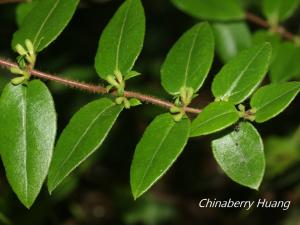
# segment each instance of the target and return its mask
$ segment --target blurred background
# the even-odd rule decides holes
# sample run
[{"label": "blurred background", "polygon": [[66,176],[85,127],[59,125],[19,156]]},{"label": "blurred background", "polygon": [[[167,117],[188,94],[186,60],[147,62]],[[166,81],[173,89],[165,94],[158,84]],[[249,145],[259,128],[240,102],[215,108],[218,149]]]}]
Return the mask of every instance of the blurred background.
[{"label": "blurred background", "polygon": [[[134,201],[130,191],[129,178],[130,165],[135,147],[150,121],[163,110],[155,106],[145,104],[122,113],[109,136],[102,147],[64,181],[50,197],[45,186],[33,207],[29,210],[22,206],[7,183],[4,168],[0,164],[0,224],[48,225],[52,224],[73,225],[82,224],[135,225],[186,224],[184,225],[220,224],[224,225],[249,224],[300,225],[300,96],[284,113],[267,123],[256,126],[264,139],[267,162],[266,174],[259,192],[248,189],[237,184],[224,175],[214,160],[210,146],[211,141],[221,134],[191,139],[185,150],[174,165],[160,181],[138,200]],[[53,44],[39,55],[36,69],[83,81],[104,84],[96,74],[93,67],[94,58],[101,32],[122,1],[116,0],[82,0],[70,24]],[[175,42],[186,30],[199,21],[178,10],[167,0],[143,0],[147,21],[147,28],[144,48],[135,68],[144,75],[128,82],[127,90],[134,90],[171,100],[160,84],[160,67],[168,51]],[[213,100],[210,90],[211,81],[222,65],[242,49],[260,41],[270,40],[274,47],[277,43],[279,51],[285,51],[282,45],[287,44],[278,37],[250,23],[213,23],[217,44],[217,52],[214,63],[208,79],[192,105],[201,108]],[[51,82],[46,82],[54,95],[58,117],[59,134],[66,125],[71,117],[80,107],[99,96],[74,90]],[[250,200],[255,201],[260,198],[272,200],[291,200],[290,210],[253,208],[249,211],[241,209],[198,208],[198,203],[203,197],[221,200]],[[18,26],[16,16],[21,9],[15,4],[0,4],[0,57],[14,60],[16,56],[11,50],[10,41]],[[293,54],[284,59],[274,56],[274,62],[287,62],[278,69],[274,68],[277,63],[271,68],[273,79],[280,73],[288,73],[286,80],[300,80],[300,48],[294,45]],[[300,9],[295,15],[285,22],[284,27],[295,33],[299,33]],[[250,11],[261,16],[260,1],[252,1],[238,0]],[[0,91],[13,76],[6,71],[0,69]],[[232,42],[238,47],[232,52],[226,51],[226,41]],[[222,35],[228,30],[235,33],[231,39]],[[266,78],[265,83],[271,82]]]}]

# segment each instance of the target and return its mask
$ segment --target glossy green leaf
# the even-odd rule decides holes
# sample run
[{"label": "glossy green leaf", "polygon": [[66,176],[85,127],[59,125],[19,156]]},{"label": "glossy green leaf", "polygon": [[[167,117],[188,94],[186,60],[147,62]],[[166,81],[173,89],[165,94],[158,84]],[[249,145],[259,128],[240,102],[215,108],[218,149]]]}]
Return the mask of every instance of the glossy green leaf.
[{"label": "glossy green leaf", "polygon": [[267,42],[269,42],[270,43],[272,47],[272,50],[271,65],[277,55],[278,50],[281,43],[281,38],[279,34],[266,30],[258,30],[253,34],[252,39],[253,44],[257,45],[260,44]]},{"label": "glossy green leaf", "polygon": [[140,0],[126,0],[121,7],[120,7],[104,30],[101,36],[95,60],[95,66],[97,72],[101,78],[106,79],[108,75],[112,75],[116,71],[120,71],[122,75],[126,77],[131,70],[143,46],[145,30],[145,17],[143,7]]},{"label": "glossy green leaf", "polygon": [[300,47],[296,46],[294,43],[288,42],[286,42],[279,45],[278,50],[273,62],[270,67],[270,77],[272,82],[282,82],[287,81],[291,79],[300,75],[300,67],[299,63],[300,59]]},{"label": "glossy green leaf", "polygon": [[7,177],[10,184],[20,200],[28,209],[33,203],[39,193],[48,171],[52,155],[56,132],[56,115],[53,100],[50,93],[45,85],[39,80],[29,81],[28,86],[22,85],[14,86],[10,83],[5,87],[0,100],[0,145],[2,161],[3,161]]},{"label": "glossy green leaf", "polygon": [[230,23],[217,23],[213,24],[213,26],[216,42],[216,48],[217,52],[221,59],[225,62],[227,62],[233,58],[242,50],[251,46],[251,34],[249,29],[246,23],[244,22],[232,22]]},{"label": "glossy green leaf", "polygon": [[192,123],[191,128],[191,132],[190,136],[194,137],[197,136],[205,135],[213,133],[221,130],[235,123],[239,120],[239,116],[238,112],[233,104],[226,102],[213,102],[203,109],[203,110]]},{"label": "glossy green leaf", "polygon": [[183,150],[188,140],[189,135],[190,123],[189,119],[184,119],[179,122],[175,122],[173,118],[170,114],[163,114],[156,117],[147,128],[142,138],[136,148],[133,160],[131,166],[131,170],[130,174],[131,178],[131,187],[134,198],[136,199],[149,189],[160,177],[162,177],[175,161]]},{"label": "glossy green leaf", "polygon": [[71,19],[76,9],[79,0],[40,0],[35,6],[29,13],[24,20],[19,30],[14,34],[12,44],[13,49],[18,43],[24,45],[26,39],[30,39],[33,44],[36,51],[38,52],[42,50],[55,40],[67,25]]},{"label": "glossy green leaf", "polygon": [[240,184],[248,187],[254,189],[258,189],[262,180],[264,174],[265,168],[264,148],[262,140],[259,134],[255,128],[251,124],[246,122],[241,122],[235,130],[228,134],[212,142],[213,153],[215,158],[219,165],[225,173],[234,181]]},{"label": "glossy green leaf", "polygon": [[300,82],[287,82],[285,83],[273,84],[265,86],[259,89],[253,96],[250,103],[252,108],[256,108],[256,122],[264,122],[274,117],[283,111],[293,100],[300,91]]},{"label": "glossy green leaf", "polygon": [[16,18],[18,26],[22,26],[21,25],[26,17],[29,13],[34,7],[37,3],[39,1],[35,0],[33,0],[29,2],[20,3],[16,8]]},{"label": "glossy green leaf", "polygon": [[93,101],[82,108],[74,115],[69,123],[62,133],[56,145],[48,177],[48,188],[51,193],[54,190],[70,172],[71,172],[82,162],[96,150],[100,147],[116,120],[122,109],[121,105],[117,105],[109,99],[104,98],[102,99]]},{"label": "glossy green leaf", "polygon": [[243,10],[236,0],[225,0],[227,1],[221,0],[172,0],[173,4],[178,8],[186,13],[190,14],[190,15],[200,19],[226,21],[243,19],[245,16]]},{"label": "glossy green leaf", "polygon": [[227,101],[237,104],[243,101],[250,96],[263,79],[268,70],[270,60],[272,51],[271,46],[268,42],[263,44],[257,45],[242,51],[238,55],[222,68],[220,72],[216,75],[213,81],[212,87],[212,91],[215,97],[220,100]]},{"label": "glossy green leaf", "polygon": [[186,87],[193,88],[194,92],[200,89],[207,75],[212,64],[214,52],[214,39],[213,34],[211,28],[208,23],[201,23],[196,25],[186,32],[176,43],[169,52],[167,57],[162,67],[161,73],[162,83],[163,87],[171,94],[179,94],[181,87]]},{"label": "glossy green leaf", "polygon": [[263,11],[265,15],[268,19],[270,23],[275,25],[279,22],[283,21],[290,17],[295,11],[298,8],[300,0],[263,0]]}]

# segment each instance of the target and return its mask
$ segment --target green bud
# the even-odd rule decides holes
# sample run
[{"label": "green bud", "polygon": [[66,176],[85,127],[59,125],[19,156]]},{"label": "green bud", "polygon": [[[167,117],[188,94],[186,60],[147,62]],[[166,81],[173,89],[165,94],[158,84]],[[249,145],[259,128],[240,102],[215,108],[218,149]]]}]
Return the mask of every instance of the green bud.
[{"label": "green bud", "polygon": [[132,98],[129,100],[130,106],[134,107],[135,106],[141,105],[142,103],[140,100],[135,98]]},{"label": "green bud", "polygon": [[180,111],[179,107],[175,106],[174,106],[170,108],[170,112],[173,113],[179,113]]},{"label": "green bud", "polygon": [[124,106],[127,110],[128,109],[131,107],[130,103],[127,98],[124,98]]},{"label": "green bud", "polygon": [[136,71],[130,71],[130,73],[129,71],[125,77],[125,80],[127,80],[131,78],[133,78],[142,74]]},{"label": "green bud", "polygon": [[27,55],[28,53],[24,48],[22,45],[18,44],[15,46],[15,48],[16,50],[19,55]]},{"label": "green bud", "polygon": [[118,82],[121,83],[123,82],[123,78],[122,74],[119,70],[115,70],[114,73],[115,77],[116,77]]},{"label": "green bud", "polygon": [[184,114],[180,113],[179,114],[173,115],[174,120],[177,122],[178,122],[182,119]]},{"label": "green bud", "polygon": [[32,42],[28,39],[25,40],[25,45],[30,55],[33,55],[31,56],[35,55],[34,51],[34,47]]},{"label": "green bud", "polygon": [[258,111],[257,110],[256,108],[252,108],[251,110],[250,108],[250,112],[253,114],[254,114]]},{"label": "green bud", "polygon": [[120,105],[121,104],[123,103],[125,98],[123,97],[119,97],[115,99],[116,104]]},{"label": "green bud", "polygon": [[26,73],[24,71],[17,67],[11,67],[10,70],[11,73],[20,75],[24,75]]},{"label": "green bud", "polygon": [[247,119],[253,122],[254,120],[255,122],[256,117],[253,115],[249,116],[248,115]]},{"label": "green bud", "polygon": [[245,106],[241,104],[240,105],[239,103],[238,108],[241,112],[245,112]]},{"label": "green bud", "polygon": [[22,83],[26,80],[26,77],[22,76],[23,77],[17,77],[12,79],[11,82],[13,85],[18,85]]},{"label": "green bud", "polygon": [[108,75],[106,79],[108,83],[116,87],[120,86],[119,85],[117,81],[116,81],[114,76],[112,75]]}]

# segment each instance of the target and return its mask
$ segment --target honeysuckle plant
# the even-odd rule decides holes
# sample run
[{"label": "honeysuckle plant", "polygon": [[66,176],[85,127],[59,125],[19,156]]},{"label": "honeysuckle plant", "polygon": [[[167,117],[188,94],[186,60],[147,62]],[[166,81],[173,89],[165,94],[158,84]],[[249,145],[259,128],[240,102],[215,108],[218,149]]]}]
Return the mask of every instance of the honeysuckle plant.
[{"label": "honeysuckle plant", "polygon": [[[134,70],[135,63],[142,50],[146,26],[144,10],[141,0],[125,0],[113,16],[101,34],[95,58],[95,68],[100,79],[106,82],[106,86],[88,84],[59,77],[36,70],[35,65],[40,53],[56,39],[70,21],[80,0],[36,0],[19,7],[16,14],[19,28],[13,35],[12,48],[17,56],[16,63],[1,59],[0,64],[11,71],[12,75],[17,75],[6,86],[2,92],[0,100],[0,150],[8,181],[21,202],[28,208],[32,206],[40,191],[45,179],[50,193],[59,186],[66,177],[101,146],[121,113],[144,102],[148,102],[166,108],[166,112],[155,117],[146,129],[136,147],[130,169],[130,182],[133,198],[138,198],[151,188],[171,167],[187,145],[189,139],[224,131],[211,145],[214,158],[225,174],[238,184],[258,190],[262,182],[265,170],[264,144],[255,125],[268,121],[284,111],[300,92],[300,81],[287,81],[299,73],[300,68],[294,58],[299,52],[299,38],[282,29],[279,23],[291,16],[299,4],[299,1],[264,0],[262,10],[267,19],[265,27],[269,27],[269,31],[259,31],[252,38],[244,20],[262,22],[253,15],[247,13],[236,0],[172,0],[173,4],[181,10],[200,20],[186,31],[174,44],[168,53],[161,69],[161,82],[163,89],[175,100],[173,102],[126,90],[126,83],[143,72]],[[61,134],[57,134],[57,117],[54,103],[50,91],[41,79],[53,80],[72,87],[106,95],[89,103],[76,112]],[[211,89],[214,100],[201,110],[190,106],[207,78],[213,63],[215,50],[225,64],[214,76]],[[262,84],[269,70],[272,83]],[[230,50],[228,42],[236,39]],[[233,35],[231,40],[224,38],[228,34]],[[283,43],[279,35],[288,40]]]}]

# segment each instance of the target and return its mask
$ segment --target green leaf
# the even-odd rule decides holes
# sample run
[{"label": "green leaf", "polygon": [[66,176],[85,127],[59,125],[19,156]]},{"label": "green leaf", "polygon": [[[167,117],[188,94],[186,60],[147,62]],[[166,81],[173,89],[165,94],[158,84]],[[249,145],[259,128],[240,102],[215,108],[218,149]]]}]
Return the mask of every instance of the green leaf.
[{"label": "green leaf", "polygon": [[210,134],[221,130],[235,123],[239,120],[239,114],[234,105],[230,103],[224,102],[213,102],[203,109],[203,110],[192,123],[191,128],[191,132],[190,136],[192,137]]},{"label": "green leaf", "polygon": [[24,45],[26,39],[28,39],[33,43],[35,51],[39,52],[45,48],[59,36],[59,35],[67,25],[71,19],[76,9],[79,0],[40,0],[35,6],[29,13],[24,20],[19,30],[14,34],[12,44],[13,50],[18,43]]},{"label": "green leaf", "polygon": [[300,75],[300,68],[299,64],[300,58],[300,47],[296,46],[294,43],[286,42],[279,45],[278,50],[273,62],[270,67],[270,77],[272,82],[282,82],[287,81],[291,79]]},{"label": "green leaf", "polygon": [[175,161],[183,150],[188,140],[189,134],[190,123],[189,119],[184,119],[179,122],[175,122],[171,114],[163,114],[156,117],[147,128],[142,138],[136,148],[131,166],[131,170],[130,174],[131,180],[131,187],[133,195],[135,199],[141,196],[145,192],[161,177],[162,177]]},{"label": "green leaf", "polygon": [[64,179],[64,178],[89,156],[100,147],[116,120],[123,107],[116,104],[107,98],[103,98],[92,102],[80,109],[73,117],[62,133],[56,145],[48,177],[48,188],[51,193]]},{"label": "green leaf", "polygon": [[173,4],[178,8],[186,13],[190,14],[190,15],[200,19],[209,20],[215,20],[224,21],[237,20],[244,19],[245,15],[240,5],[236,0],[225,0],[227,1],[221,0],[172,0]]},{"label": "green leaf", "polygon": [[227,62],[233,58],[242,50],[251,46],[251,34],[249,29],[246,23],[244,22],[233,22],[229,23],[214,23],[213,26],[216,42],[216,49],[218,54],[223,61],[223,62]]},{"label": "green leaf", "polygon": [[213,153],[215,158],[219,165],[225,173],[234,181],[240,184],[256,190],[258,189],[263,178],[264,173],[265,169],[265,161],[263,149],[263,143],[261,138],[259,134],[255,128],[251,124],[246,122],[243,122],[238,125],[238,129],[212,142]]},{"label": "green leaf", "polygon": [[259,89],[253,96],[250,103],[252,108],[256,109],[256,122],[264,122],[276,116],[289,106],[289,105],[297,95],[300,90],[300,82],[287,82],[285,83],[273,84],[265,86]]},{"label": "green leaf", "polygon": [[168,54],[161,71],[162,84],[166,91],[173,95],[181,93],[180,92],[181,87],[186,87],[193,88],[195,92],[200,89],[207,75],[212,64],[214,52],[214,40],[212,31],[210,25],[207,23],[201,23],[196,25],[189,30],[177,41]]},{"label": "green leaf", "polygon": [[34,7],[37,3],[39,1],[35,0],[33,0],[29,2],[20,3],[16,8],[16,18],[18,26],[22,26],[21,25],[26,17],[29,13]]},{"label": "green leaf", "polygon": [[140,0],[126,0],[121,7],[120,7],[104,30],[101,36],[95,60],[96,71],[103,80],[109,75],[115,74],[116,71],[120,71],[122,75],[126,77],[129,73],[142,49],[143,45],[145,30],[145,17],[143,7]]},{"label": "green leaf", "polygon": [[266,73],[267,73],[272,51],[271,46],[268,42],[263,44],[257,45],[242,51],[238,55],[222,68],[220,72],[216,75],[213,81],[212,87],[212,91],[215,97],[220,100],[227,101],[237,104],[243,101],[250,96],[263,79]]},{"label": "green leaf", "polygon": [[281,41],[281,38],[279,34],[277,33],[271,32],[267,30],[257,30],[253,35],[252,40],[253,44],[257,45],[260,44],[267,42],[269,42],[270,43],[272,47],[272,50],[271,65],[277,55],[278,49],[280,45]]},{"label": "green leaf", "polygon": [[28,86],[22,85],[14,86],[10,83],[5,87],[0,100],[0,145],[2,161],[3,161],[9,183],[21,202],[28,208],[32,205],[39,193],[48,171],[52,155],[56,132],[56,115],[53,100],[49,91],[45,85],[39,80],[29,81]]},{"label": "green leaf", "polygon": [[280,22],[281,22],[289,18],[295,11],[298,8],[299,4],[299,0],[263,0],[263,11],[264,15],[268,18],[268,20],[271,24],[276,25]]}]

